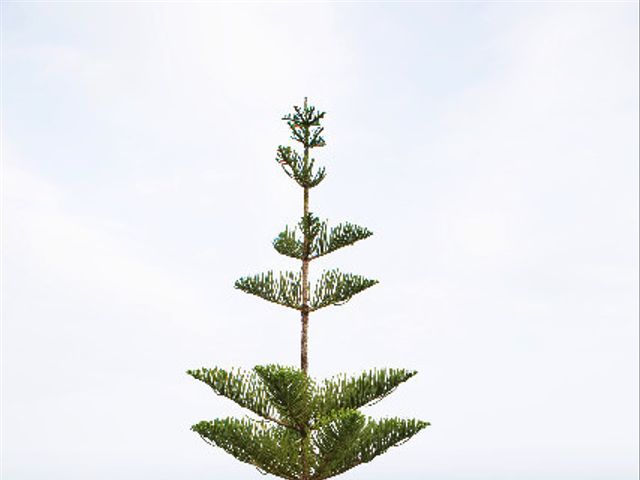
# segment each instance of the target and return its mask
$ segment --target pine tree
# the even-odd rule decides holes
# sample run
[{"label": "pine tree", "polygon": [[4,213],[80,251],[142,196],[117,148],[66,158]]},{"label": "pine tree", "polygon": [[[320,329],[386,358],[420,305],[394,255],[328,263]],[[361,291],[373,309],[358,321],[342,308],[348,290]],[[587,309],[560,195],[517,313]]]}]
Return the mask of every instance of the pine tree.
[{"label": "pine tree", "polygon": [[272,241],[276,252],[302,262],[300,271],[275,274],[271,271],[237,280],[234,286],[239,290],[301,312],[300,368],[275,365],[257,366],[250,370],[220,368],[191,370],[186,373],[210,386],[216,394],[226,397],[254,414],[255,418],[227,418],[199,422],[192,427],[205,441],[224,450],[239,460],[254,466],[263,473],[287,479],[318,480],[333,477],[364,463],[406,441],[429,424],[420,420],[393,418],[377,420],[364,416],[359,409],[379,401],[417,373],[406,369],[374,369],[353,377],[342,374],[317,382],[308,375],[308,326],[311,313],[331,305],[340,305],[379,282],[358,275],[343,273],[336,269],[323,272],[312,289],[309,280],[309,266],[313,260],[369,237],[373,233],[366,228],[349,223],[343,223],[331,228],[309,211],[309,191],[324,180],[326,173],[323,167],[316,168],[311,150],[325,145],[321,121],[326,114],[307,104],[306,97],[303,107],[294,106],[294,112],[283,117],[291,131],[291,138],[302,145],[302,154],[287,146],[278,146],[276,159],[286,174],[303,189],[303,215],[296,228],[287,227]]}]

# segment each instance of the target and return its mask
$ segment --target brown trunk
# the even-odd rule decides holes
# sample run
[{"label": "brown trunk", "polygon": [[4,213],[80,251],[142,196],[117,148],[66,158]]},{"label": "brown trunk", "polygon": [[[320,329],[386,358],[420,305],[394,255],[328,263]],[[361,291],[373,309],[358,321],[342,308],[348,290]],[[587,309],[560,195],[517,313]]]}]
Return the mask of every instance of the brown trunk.
[{"label": "brown trunk", "polygon": [[[309,268],[309,251],[310,249],[308,236],[305,233],[303,241],[302,276],[302,300],[301,323],[301,370],[308,375],[308,334],[309,312],[308,272]],[[306,428],[303,433],[301,452],[302,474],[301,480],[309,480],[309,467],[306,453],[308,438],[308,433]],[[308,189],[304,187],[304,216],[308,215]]]},{"label": "brown trunk", "polygon": [[301,369],[306,375],[308,372],[308,334],[309,312],[304,310],[301,314],[301,354],[300,358],[301,364]]},{"label": "brown trunk", "polygon": [[[309,258],[309,240],[305,234],[303,241],[302,276],[302,300],[301,323],[301,368],[304,373],[308,373],[308,334],[309,312],[309,293],[308,284]],[[304,216],[308,215],[308,189],[304,188]]]},{"label": "brown trunk", "polygon": [[[310,246],[310,239],[305,231],[303,234],[302,271],[302,299],[301,322],[301,355],[300,353],[301,369],[306,376],[308,373],[308,336],[309,314],[309,289],[308,280],[309,268]],[[309,480],[310,476],[310,470],[307,455],[307,451],[309,439],[309,433],[305,425],[302,435],[301,456],[302,475],[301,480]],[[305,220],[309,212],[309,189],[304,186],[303,207],[303,213]],[[309,156],[309,149],[305,146],[304,153],[304,164],[306,169]],[[304,140],[308,142],[309,134],[307,129]],[[306,97],[304,107],[306,110]]]}]

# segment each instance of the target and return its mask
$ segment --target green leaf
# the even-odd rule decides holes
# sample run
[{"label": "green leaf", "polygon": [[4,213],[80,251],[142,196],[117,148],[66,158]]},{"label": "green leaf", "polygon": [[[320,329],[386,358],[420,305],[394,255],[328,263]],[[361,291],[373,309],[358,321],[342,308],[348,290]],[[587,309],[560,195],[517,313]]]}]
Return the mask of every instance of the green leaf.
[{"label": "green leaf", "polygon": [[268,271],[270,272],[258,274],[254,276],[241,278],[235,282],[235,288],[264,299],[270,302],[276,303],[294,309],[300,310],[302,301],[302,284],[300,272],[281,272],[276,280],[272,271]]},{"label": "green leaf", "polygon": [[292,178],[303,188],[313,188],[322,182],[326,176],[326,171],[323,166],[314,171],[315,159],[306,159],[290,147],[280,145],[277,150],[276,160],[281,166],[287,175]]},{"label": "green leaf", "polygon": [[203,421],[193,426],[192,430],[196,432],[208,443],[221,448],[239,460],[254,466],[264,473],[269,473],[285,479],[299,479],[302,469],[300,463],[299,455],[301,444],[301,436],[295,431],[278,426],[266,426],[261,423],[246,419],[225,418],[211,421]]},{"label": "green leaf", "polygon": [[348,222],[340,224],[332,228],[327,234],[327,224],[323,222],[319,231],[315,237],[312,244],[311,253],[312,258],[317,258],[328,254],[338,249],[351,245],[360,240],[365,239],[372,235],[372,232],[365,228]]},{"label": "green leaf", "polygon": [[273,241],[273,245],[277,252],[283,255],[300,260],[303,258],[303,242],[297,238],[296,229],[291,229],[287,226],[284,231],[279,234]]},{"label": "green leaf", "polygon": [[275,249],[280,253],[287,256],[298,259],[304,259],[305,255],[303,239],[298,237],[298,228],[301,232],[308,240],[309,244],[309,248],[305,256],[311,260],[311,246],[317,236],[323,227],[323,223],[319,219],[310,212],[302,217],[297,227],[290,230],[288,226],[276,238],[273,243]]},{"label": "green leaf", "polygon": [[344,373],[329,379],[324,380],[320,387],[317,395],[318,411],[319,415],[329,415],[333,412],[345,409],[357,409],[378,401],[390,394],[402,383],[414,376],[418,372],[402,369],[374,369],[363,373],[356,377],[349,378]]},{"label": "green leaf", "polygon": [[260,378],[268,392],[271,401],[277,410],[280,417],[286,422],[296,426],[301,430],[307,427],[314,413],[314,402],[315,385],[312,379],[299,369],[277,365],[269,365],[265,366],[256,366],[254,370]]},{"label": "green leaf", "polygon": [[310,306],[312,312],[330,305],[336,305],[344,303],[351,299],[355,295],[372,286],[378,283],[378,281],[365,278],[361,276],[347,273],[341,273],[338,269],[325,271],[315,286],[312,300]]},{"label": "green leaf", "polygon": [[242,407],[246,408],[264,418],[277,420],[277,411],[274,406],[270,401],[268,392],[255,372],[249,371],[243,371],[239,369],[228,371],[218,368],[210,369],[202,368],[195,370],[187,370],[188,374],[206,384],[213,389],[216,394],[223,396],[233,401]]},{"label": "green leaf", "polygon": [[313,443],[317,452],[313,478],[325,478],[352,458],[354,454],[353,450],[357,443],[357,439],[365,424],[365,417],[360,413],[354,410],[347,410],[333,413],[334,415],[318,426],[312,437]]},{"label": "green leaf", "polygon": [[255,366],[253,371],[226,371],[218,368],[193,370],[189,374],[207,384],[217,393],[233,400],[240,405],[261,416],[265,421],[221,419],[199,423],[192,428],[211,444],[222,448],[240,460],[255,466],[263,472],[290,479],[303,478],[302,452],[305,452],[308,478],[318,480],[335,476],[366,462],[409,439],[429,424],[416,420],[405,420],[394,418],[379,420],[366,419],[357,409],[385,397],[399,385],[413,376],[417,372],[401,369],[387,369],[371,370],[350,378],[342,374],[325,380],[319,385],[298,368],[276,365]]},{"label": "green leaf", "polygon": [[317,111],[314,106],[308,106],[305,98],[305,102],[304,107],[294,106],[294,113],[285,115],[282,119],[286,121],[292,133],[292,139],[301,143],[307,148],[321,147],[325,146],[325,142],[321,135],[324,128],[320,126],[320,122],[324,117],[326,112]]},{"label": "green leaf", "polygon": [[340,460],[332,460],[326,468],[319,466],[316,474],[311,477],[315,480],[333,477],[364,463],[369,462],[379,455],[383,454],[390,448],[401,444],[408,440],[430,423],[412,419],[408,420],[395,418],[389,418],[377,421],[369,419],[352,442],[352,447],[348,448]]},{"label": "green leaf", "polygon": [[[274,248],[281,254],[298,259],[304,259],[304,247],[303,240],[305,233],[309,243],[308,259],[310,260],[321,257],[341,248],[352,245],[358,241],[370,237],[373,233],[366,228],[346,222],[333,227],[329,230],[326,221],[321,221],[310,212],[306,217],[302,218],[297,227],[291,229],[287,226],[273,241]],[[302,239],[298,235],[298,230],[303,234]]]}]

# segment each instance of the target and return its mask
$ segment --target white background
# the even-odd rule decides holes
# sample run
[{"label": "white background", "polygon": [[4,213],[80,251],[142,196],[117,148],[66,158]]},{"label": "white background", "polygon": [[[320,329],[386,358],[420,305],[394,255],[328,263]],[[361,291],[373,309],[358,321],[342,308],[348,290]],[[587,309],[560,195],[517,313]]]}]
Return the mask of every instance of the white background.
[{"label": "white background", "polygon": [[384,3],[233,5],[125,2],[2,3],[3,298],[2,303],[2,479],[261,479],[255,470],[204,444],[188,427],[196,421],[243,412],[183,373],[188,368],[298,362],[297,314],[232,289],[236,277],[266,270],[298,268],[271,248],[271,239],[301,214],[301,193],[274,162],[276,145],[288,142],[286,125],[278,119],[306,96],[326,112],[326,148],[318,151],[318,161],[328,168],[327,180],[311,194],[312,211],[334,223],[347,220],[372,228],[374,237],[312,264],[313,272],[336,267],[382,280],[344,306],[326,309],[311,318],[310,369],[317,377],[378,366],[416,368],[420,374],[367,413],[428,419],[433,425],[405,445],[346,475],[343,479],[581,479],[632,480],[637,476],[638,422],[638,46],[637,3]]}]

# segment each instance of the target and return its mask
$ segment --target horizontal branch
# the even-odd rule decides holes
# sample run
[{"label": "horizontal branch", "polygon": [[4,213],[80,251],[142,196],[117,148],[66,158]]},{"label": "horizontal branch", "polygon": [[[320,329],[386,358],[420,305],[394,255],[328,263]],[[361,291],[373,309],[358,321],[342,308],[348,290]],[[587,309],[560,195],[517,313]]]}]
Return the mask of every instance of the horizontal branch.
[{"label": "horizontal branch", "polygon": [[302,260],[303,252],[303,235],[306,233],[310,243],[309,259],[313,260],[372,236],[372,232],[366,228],[347,222],[338,225],[328,230],[327,221],[321,221],[310,213],[308,218],[303,218],[295,229],[287,227],[273,241],[274,248],[283,255]]},{"label": "horizontal branch", "polygon": [[340,305],[350,300],[353,296],[378,283],[378,281],[365,278],[361,276],[347,273],[343,273],[335,269],[333,270],[325,271],[315,286],[312,300],[310,306],[310,310],[314,311],[330,305]]},{"label": "horizontal branch", "polygon": [[280,272],[278,279],[274,278],[274,272],[270,271],[250,277],[245,277],[238,279],[235,283],[235,288],[243,291],[249,294],[255,295],[265,300],[291,308],[301,310],[302,306],[302,282],[300,273],[288,272]]},{"label": "horizontal branch", "polygon": [[[210,386],[217,394],[225,396],[262,417],[260,420],[227,418],[200,422],[192,427],[206,442],[223,449],[238,459],[256,467],[262,472],[293,480],[307,479],[321,480],[335,476],[371,460],[389,449],[406,441],[429,424],[423,421],[392,418],[377,420],[367,418],[356,409],[386,397],[400,384],[413,376],[417,372],[401,369],[383,369],[366,371],[357,376],[349,378],[342,374],[317,383],[303,371],[297,368],[278,365],[255,366],[253,371],[213,369],[190,370],[189,374]],[[307,468],[302,467],[300,451],[306,451]]]},{"label": "horizontal branch", "polygon": [[375,369],[364,372],[356,377],[348,377],[343,374],[324,380],[319,389],[318,398],[318,410],[320,415],[328,415],[335,411],[346,409],[357,409],[379,401],[391,393],[402,383],[414,376],[418,372],[402,369]]},{"label": "horizontal branch", "polygon": [[211,387],[216,394],[223,396],[233,401],[240,406],[251,411],[264,419],[285,427],[292,428],[290,425],[280,419],[277,413],[278,409],[271,399],[269,392],[255,371],[245,371],[238,369],[229,371],[219,368],[208,369],[203,368],[195,370],[188,370],[187,374]]},{"label": "horizontal branch", "polygon": [[287,146],[279,146],[276,155],[276,160],[281,166],[287,175],[298,183],[302,188],[312,188],[321,183],[326,176],[326,171],[323,166],[314,171],[315,160],[312,158],[305,162],[303,157],[293,149]]},{"label": "horizontal branch", "polygon": [[[331,448],[327,449],[320,458],[317,470],[312,477],[313,480],[321,480],[339,475],[359,465],[369,462],[378,456],[384,453],[390,448],[404,443],[421,430],[429,426],[428,422],[411,419],[388,418],[379,420],[368,419],[365,425],[361,425],[353,421],[341,422],[345,426],[339,425],[334,427],[328,443]],[[339,441],[342,431],[348,440],[343,447]],[[343,414],[340,419],[346,418]],[[357,433],[353,431],[357,429]]]},{"label": "horizontal branch", "polygon": [[319,232],[313,240],[311,258],[318,258],[341,248],[352,245],[358,241],[370,237],[373,233],[367,228],[352,224],[348,222],[340,224],[332,228],[327,234],[327,225],[323,222]]},{"label": "horizontal branch", "polygon": [[202,421],[192,427],[204,440],[214,446],[220,447],[240,461],[253,465],[262,471],[282,478],[294,480],[300,478],[301,468],[299,457],[300,436],[297,432],[277,426],[266,427],[262,424],[249,419],[224,418],[211,421]]}]

